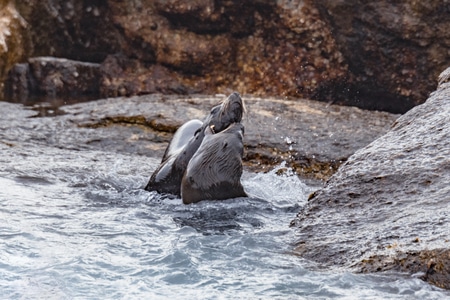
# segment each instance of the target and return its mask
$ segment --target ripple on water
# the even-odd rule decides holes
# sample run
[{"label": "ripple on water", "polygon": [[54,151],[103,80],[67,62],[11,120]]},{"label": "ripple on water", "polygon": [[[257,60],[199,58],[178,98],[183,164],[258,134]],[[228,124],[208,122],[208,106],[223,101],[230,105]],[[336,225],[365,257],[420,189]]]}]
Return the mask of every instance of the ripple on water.
[{"label": "ripple on water", "polygon": [[[85,167],[94,160],[81,154],[65,169],[64,165],[46,169],[51,173],[39,178],[37,170],[31,170],[32,177],[20,175],[10,178],[0,177],[0,197],[2,204],[0,211],[0,283],[2,297],[19,299],[40,297],[48,299],[83,298],[171,298],[202,299],[227,298],[363,298],[436,299],[447,294],[414,278],[391,275],[365,275],[336,272],[318,272],[308,267],[310,263],[290,254],[290,244],[294,236],[288,225],[313,189],[291,174],[276,175],[277,170],[264,174],[244,173],[243,185],[251,197],[219,201],[206,201],[193,205],[183,205],[180,198],[166,198],[156,193],[142,190],[147,178],[135,174],[145,174],[140,158],[119,157],[115,155],[103,157],[106,165]],[[22,168],[32,168],[31,164],[24,164]]]}]

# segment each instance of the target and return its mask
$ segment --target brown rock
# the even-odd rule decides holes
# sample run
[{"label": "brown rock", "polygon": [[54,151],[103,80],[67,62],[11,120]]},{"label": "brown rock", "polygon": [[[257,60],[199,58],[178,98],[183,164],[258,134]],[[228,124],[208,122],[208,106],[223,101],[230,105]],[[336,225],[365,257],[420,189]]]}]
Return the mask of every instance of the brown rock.
[{"label": "brown rock", "polygon": [[26,22],[17,10],[13,2],[9,0],[0,0],[0,94],[3,89],[3,82],[5,79],[8,71],[12,68],[14,64],[22,60],[30,54],[29,43],[25,35],[25,31],[28,27]]},{"label": "brown rock", "polygon": [[32,50],[29,54],[29,57],[41,56],[51,56],[62,57],[76,60],[92,62],[101,62],[108,54],[119,52],[124,47],[121,33],[114,25],[111,19],[112,17],[109,13],[109,0],[89,1],[65,0],[50,0],[46,1],[34,0],[24,1],[18,0],[14,0],[16,7],[28,25],[26,37],[30,39],[32,44]]},{"label": "brown rock", "polygon": [[[159,89],[166,92],[228,93],[236,89],[243,94],[289,96],[322,100],[393,112],[404,112],[423,101],[434,86],[434,77],[450,60],[448,4],[439,1],[423,4],[408,0],[392,3],[388,1],[303,1],[299,0],[217,1],[205,0],[181,1],[177,0],[161,1],[144,0],[140,1],[105,0],[89,2],[53,0],[45,1],[30,0],[14,2],[29,27],[22,36],[24,40],[31,40],[31,45],[25,53],[30,56],[54,56],[99,63],[110,55],[122,54],[125,58],[122,72],[103,73],[110,82],[124,82],[123,74],[127,74],[128,84],[109,84],[106,80],[103,95],[131,95],[149,93],[155,89],[147,82],[159,77],[162,69],[165,83]],[[7,70],[16,62],[22,62],[19,57],[11,57]],[[136,62],[140,68],[134,70]]]},{"label": "brown rock", "polygon": [[178,74],[161,65],[153,65],[147,66],[138,60],[134,59],[130,59],[122,55],[109,55],[101,65],[100,69],[102,76],[100,84],[100,96],[107,97],[127,96],[141,94],[160,93],[171,94],[169,93],[184,94],[192,92],[189,88],[182,84]]},{"label": "brown rock", "polygon": [[357,101],[364,101],[364,107],[402,112],[422,102],[435,88],[435,77],[450,64],[450,32],[446,29],[450,28],[450,4],[442,1],[429,1],[425,2],[405,0],[399,1],[340,1],[330,0],[321,2],[320,7],[322,14],[333,26],[333,34],[340,49],[349,65],[349,70],[354,77],[350,93],[350,99],[341,101],[343,103],[358,104]]},{"label": "brown rock", "polygon": [[323,87],[346,80],[347,66],[336,46],[327,23],[322,21],[318,10],[312,7],[310,3],[282,1],[276,5],[269,1],[247,2],[236,3],[205,1],[165,1],[147,2],[141,6],[116,2],[112,9],[117,25],[124,30],[126,39],[130,41],[140,40],[146,49],[151,49],[152,57],[157,63],[181,71],[179,79],[184,85],[191,86],[196,92],[228,92],[232,90],[260,95],[289,95],[299,97],[312,97],[326,94]]}]

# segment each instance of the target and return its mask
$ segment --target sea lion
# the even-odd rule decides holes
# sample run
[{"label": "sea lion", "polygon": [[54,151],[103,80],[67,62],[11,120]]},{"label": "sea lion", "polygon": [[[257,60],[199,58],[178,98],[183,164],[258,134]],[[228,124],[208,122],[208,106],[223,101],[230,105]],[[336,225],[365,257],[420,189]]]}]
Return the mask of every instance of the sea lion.
[{"label": "sea lion", "polygon": [[243,170],[242,163],[244,126],[239,123],[233,123],[226,129],[218,133],[214,133],[214,126],[206,127],[204,138],[200,146],[189,162],[181,184],[181,196],[184,204],[188,204],[198,202],[202,200],[220,200],[247,196],[240,181]]},{"label": "sea lion", "polygon": [[219,133],[227,128],[233,123],[239,123],[245,111],[244,103],[239,94],[234,92],[221,104],[213,107],[208,115],[203,122],[196,120],[192,120],[186,123],[178,129],[174,136],[174,138],[168,146],[166,150],[160,165],[154,172],[145,188],[146,190],[172,194],[180,196],[181,181],[184,173],[190,160],[201,144],[205,135],[205,129],[213,126],[215,133]]}]

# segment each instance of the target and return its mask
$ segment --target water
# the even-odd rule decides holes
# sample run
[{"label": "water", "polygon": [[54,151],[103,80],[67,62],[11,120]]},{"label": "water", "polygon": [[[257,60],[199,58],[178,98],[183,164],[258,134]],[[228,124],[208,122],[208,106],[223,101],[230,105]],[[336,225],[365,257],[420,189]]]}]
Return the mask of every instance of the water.
[{"label": "water", "polygon": [[245,174],[243,182],[246,189],[254,197],[219,202],[207,201],[187,206],[182,204],[180,199],[161,199],[160,195],[142,190],[148,178],[136,172],[142,169],[141,159],[120,155],[106,155],[100,152],[89,151],[68,157],[64,151],[44,149],[41,159],[50,163],[43,170],[32,162],[34,158],[4,164],[0,179],[1,218],[0,231],[0,288],[3,299],[59,299],[92,298],[106,299],[155,298],[214,299],[229,298],[350,298],[441,299],[445,293],[415,278],[398,274],[360,275],[337,271],[314,271],[314,266],[289,252],[296,235],[287,226],[312,190],[293,175],[277,176],[274,171],[267,174]]},{"label": "water", "polygon": [[10,123],[19,118],[21,111],[14,111],[14,117],[4,116],[0,124],[0,279],[0,299],[237,299],[441,299],[449,297],[449,293],[421,281],[418,277],[404,274],[353,274],[345,270],[319,270],[316,265],[297,256],[292,252],[296,232],[289,228],[289,224],[314,189],[292,174],[277,175],[277,170],[264,174],[244,173],[243,186],[252,197],[220,201],[206,201],[193,205],[183,205],[180,199],[168,199],[142,189],[158,160],[139,155],[122,153],[75,144],[90,132],[85,128],[68,134],[66,123],[49,118],[40,119],[26,118],[17,124]]}]

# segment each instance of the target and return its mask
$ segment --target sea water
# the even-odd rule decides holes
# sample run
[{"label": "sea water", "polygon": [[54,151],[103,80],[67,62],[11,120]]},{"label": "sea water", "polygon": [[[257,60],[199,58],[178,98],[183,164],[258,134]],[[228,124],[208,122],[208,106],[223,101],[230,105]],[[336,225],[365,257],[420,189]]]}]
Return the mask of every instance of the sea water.
[{"label": "sea water", "polygon": [[102,151],[61,149],[44,145],[36,148],[30,147],[25,143],[18,145],[1,144],[0,174],[0,299],[438,299],[449,297],[448,293],[407,274],[354,274],[345,270],[321,270],[312,263],[294,255],[295,230],[289,227],[290,222],[305,203],[308,196],[315,188],[306,185],[296,176],[288,172],[244,173],[243,184],[250,197],[218,201],[207,201],[185,206],[180,199],[142,190],[150,174],[146,158]]}]

